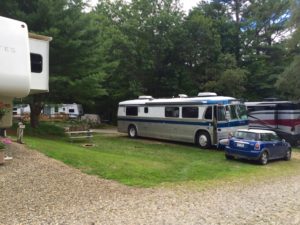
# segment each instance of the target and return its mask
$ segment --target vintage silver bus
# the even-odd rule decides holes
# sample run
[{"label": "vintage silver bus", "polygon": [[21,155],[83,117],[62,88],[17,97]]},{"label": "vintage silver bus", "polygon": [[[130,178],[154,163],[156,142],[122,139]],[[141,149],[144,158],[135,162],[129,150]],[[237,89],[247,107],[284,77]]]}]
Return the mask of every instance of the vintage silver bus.
[{"label": "vintage silver bus", "polygon": [[217,145],[219,140],[228,137],[228,135],[238,129],[248,127],[248,120],[245,105],[236,99],[231,97],[217,96],[216,93],[207,92],[205,93],[199,93],[197,97],[188,97],[185,95],[180,95],[175,98],[155,99],[150,96],[141,96],[137,99],[120,102],[118,110],[118,132],[128,133],[129,137],[133,138],[138,136],[194,143],[198,145],[202,148],[208,148],[212,145]]}]

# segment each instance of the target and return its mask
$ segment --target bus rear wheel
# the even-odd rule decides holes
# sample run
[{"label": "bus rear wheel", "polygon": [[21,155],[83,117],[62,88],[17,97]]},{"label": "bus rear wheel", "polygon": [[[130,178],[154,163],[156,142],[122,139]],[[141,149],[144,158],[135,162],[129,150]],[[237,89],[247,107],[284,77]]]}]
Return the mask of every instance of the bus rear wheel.
[{"label": "bus rear wheel", "polygon": [[139,135],[137,135],[137,130],[135,126],[134,125],[130,125],[128,128],[128,136],[131,138],[135,138]]},{"label": "bus rear wheel", "polygon": [[211,140],[210,136],[207,132],[201,131],[197,133],[196,138],[196,143],[200,148],[207,149],[211,147]]}]

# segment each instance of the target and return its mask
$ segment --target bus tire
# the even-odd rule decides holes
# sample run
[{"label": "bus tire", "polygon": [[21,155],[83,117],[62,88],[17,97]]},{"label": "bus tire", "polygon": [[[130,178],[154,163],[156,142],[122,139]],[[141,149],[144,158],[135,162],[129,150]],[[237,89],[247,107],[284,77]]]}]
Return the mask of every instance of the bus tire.
[{"label": "bus tire", "polygon": [[203,149],[207,149],[211,147],[211,139],[209,134],[205,131],[198,131],[196,137],[196,143],[199,147]]},{"label": "bus tire", "polygon": [[128,128],[128,136],[131,138],[136,138],[138,136],[136,127],[134,125],[130,125]]}]

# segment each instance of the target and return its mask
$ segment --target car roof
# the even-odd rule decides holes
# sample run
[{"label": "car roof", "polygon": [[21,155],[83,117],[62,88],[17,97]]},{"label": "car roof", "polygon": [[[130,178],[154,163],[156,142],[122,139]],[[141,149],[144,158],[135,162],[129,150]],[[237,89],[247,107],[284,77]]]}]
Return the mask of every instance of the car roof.
[{"label": "car roof", "polygon": [[238,129],[238,131],[248,132],[260,134],[264,133],[275,134],[275,132],[274,131],[266,130],[252,129]]}]

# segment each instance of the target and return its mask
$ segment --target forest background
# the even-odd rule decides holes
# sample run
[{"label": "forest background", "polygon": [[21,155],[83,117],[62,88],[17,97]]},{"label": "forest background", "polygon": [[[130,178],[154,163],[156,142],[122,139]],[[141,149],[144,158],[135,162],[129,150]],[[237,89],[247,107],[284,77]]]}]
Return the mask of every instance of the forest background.
[{"label": "forest background", "polygon": [[140,95],[150,95],[154,97],[172,97],[183,93],[193,97],[202,91],[210,91],[246,100],[261,100],[267,97],[277,97],[282,99],[300,100],[300,0],[223,0],[201,1],[188,12],[184,11],[179,0],[99,0],[96,6],[91,7],[90,2],[81,0],[0,0],[0,15],[26,22],[31,32],[53,37],[50,47],[50,93],[34,95],[22,100],[24,103],[30,102],[34,127],[38,125],[36,118],[45,103],[77,103],[83,105],[85,112],[100,114],[102,118],[111,121],[115,120],[118,102],[135,98]]}]

